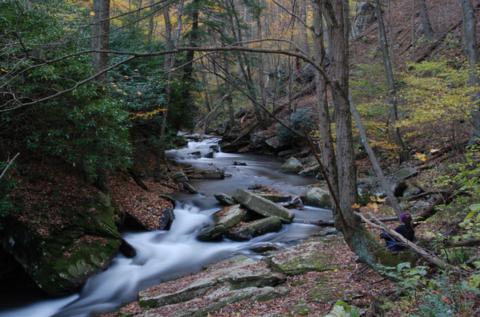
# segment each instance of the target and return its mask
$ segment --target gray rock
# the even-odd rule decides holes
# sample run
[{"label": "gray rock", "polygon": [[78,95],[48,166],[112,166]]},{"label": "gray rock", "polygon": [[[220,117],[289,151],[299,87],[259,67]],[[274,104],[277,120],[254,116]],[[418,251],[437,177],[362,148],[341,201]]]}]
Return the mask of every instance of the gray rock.
[{"label": "gray rock", "polygon": [[356,10],[356,14],[352,26],[351,35],[353,39],[360,37],[365,30],[367,28],[376,21],[375,6],[371,3],[367,1],[357,2]]},{"label": "gray rock", "polygon": [[275,254],[269,258],[270,263],[272,267],[281,272],[288,275],[296,275],[311,271],[323,271],[332,269],[328,258],[318,251],[324,242],[317,240],[312,240],[288,248]]},{"label": "gray rock", "polygon": [[275,203],[285,203],[290,201],[292,197],[289,195],[282,194],[276,193],[261,193],[258,195],[266,199]]},{"label": "gray rock", "polygon": [[247,208],[261,215],[266,217],[273,216],[279,217],[283,222],[290,223],[294,216],[289,210],[270,201],[266,199],[247,190],[239,189],[233,197],[234,199]]},{"label": "gray rock", "polygon": [[314,165],[305,168],[301,170],[298,174],[302,176],[308,176],[315,177],[319,173],[320,169],[319,165]]},{"label": "gray rock", "polygon": [[165,208],[160,218],[159,225],[159,230],[170,230],[171,225],[173,222],[173,221],[175,218],[174,212],[172,208]]},{"label": "gray rock", "polygon": [[234,166],[247,166],[247,163],[243,162],[235,161],[233,163]]},{"label": "gray rock", "polygon": [[229,195],[228,195],[224,193],[214,194],[215,199],[222,205],[225,206],[230,206],[236,204],[235,200]]},{"label": "gray rock", "polygon": [[[258,300],[265,299],[269,296],[284,295],[287,291],[280,287],[272,287],[285,282],[285,276],[270,269],[266,262],[251,259],[244,256],[237,257],[215,264],[207,269],[192,276],[186,276],[182,278],[164,283],[152,288],[144,290],[139,293],[139,305],[147,311],[137,316],[204,316],[204,313],[212,312],[235,301],[253,297]],[[155,308],[151,313],[147,310]]]},{"label": "gray rock", "polygon": [[214,152],[218,153],[220,150],[219,145],[213,144],[215,145],[211,145],[209,148]]},{"label": "gray rock", "polygon": [[172,176],[172,178],[176,183],[180,183],[187,182],[190,180],[188,178],[183,171],[177,171],[179,172],[175,172]]},{"label": "gray rock", "polygon": [[198,193],[197,189],[194,186],[187,182],[184,182],[180,185],[182,185],[183,189],[189,193],[194,194]]},{"label": "gray rock", "polygon": [[211,226],[202,229],[198,237],[199,240],[206,241],[214,240],[219,238],[228,230],[243,221],[246,215],[246,210],[242,209],[239,205],[234,205],[223,210],[215,215],[216,222]]},{"label": "gray rock", "polygon": [[226,235],[229,238],[236,241],[243,241],[251,239],[254,237],[262,235],[269,232],[274,232],[279,231],[282,227],[282,222],[280,218],[273,216],[247,223],[242,223],[238,225],[227,231]]},{"label": "gray rock", "polygon": [[270,147],[276,150],[283,148],[287,145],[286,144],[280,140],[277,136],[273,136],[265,141],[266,144]]},{"label": "gray rock", "polygon": [[303,166],[301,162],[297,159],[295,157],[291,157],[281,166],[281,170],[284,172],[289,173],[296,173],[300,172],[303,168]]},{"label": "gray rock", "polygon": [[280,204],[286,208],[303,209],[304,205],[302,200],[301,197],[297,196],[294,196],[288,201]]},{"label": "gray rock", "polygon": [[210,168],[202,169],[196,168],[188,171],[188,177],[191,179],[207,179],[220,180],[225,178],[225,171],[221,169],[215,168]]},{"label": "gray rock", "polygon": [[203,157],[208,158],[214,158],[214,152],[209,152]]},{"label": "gray rock", "polygon": [[304,197],[303,196],[305,204],[317,207],[324,208],[331,208],[331,202],[329,192],[321,188],[317,187],[313,187],[307,191]]}]

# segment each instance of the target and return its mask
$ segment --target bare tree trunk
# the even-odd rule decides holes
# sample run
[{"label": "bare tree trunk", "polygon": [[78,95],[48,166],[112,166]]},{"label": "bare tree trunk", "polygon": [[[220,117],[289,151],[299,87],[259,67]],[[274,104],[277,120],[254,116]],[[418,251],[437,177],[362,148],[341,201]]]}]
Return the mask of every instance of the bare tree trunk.
[{"label": "bare tree trunk", "polygon": [[[338,197],[338,190],[335,157],[333,142],[331,131],[331,122],[328,108],[327,95],[327,87],[324,78],[317,72],[315,77],[316,85],[317,107],[319,118],[319,126],[320,140],[319,144],[321,152],[323,164],[324,165],[331,184]],[[323,27],[321,11],[321,0],[313,0],[314,14],[314,46],[315,61],[320,65],[324,65],[325,55],[325,51],[323,33]]]},{"label": "bare tree trunk", "polygon": [[[156,14],[151,14],[149,20],[148,39],[148,43],[151,44],[152,42],[155,29],[155,20]],[[155,6],[153,6],[156,0],[150,0],[150,6],[151,4],[150,10],[153,12],[155,10]]]},{"label": "bare tree trunk", "polygon": [[[93,50],[109,50],[109,34],[110,22],[109,18],[110,14],[110,0],[94,0],[93,5],[94,17],[93,15],[92,37],[92,41],[91,45]],[[92,61],[95,74],[96,73],[106,68],[108,64],[108,54],[106,53],[95,52],[92,57]],[[101,82],[106,81],[106,73],[98,76],[97,80]]]},{"label": "bare tree trunk", "polygon": [[[157,152],[154,173],[154,180],[159,181],[161,177],[161,161],[165,159],[166,137],[166,129],[168,116],[171,91],[171,86],[170,82],[171,78],[171,70],[175,64],[176,56],[175,54],[168,54],[170,55],[165,55],[163,68],[166,75],[166,84],[165,88],[166,104],[166,108],[163,114],[160,131],[159,144],[157,148]],[[180,1],[178,8],[178,13],[177,18],[178,24],[177,31],[175,35],[172,34],[172,26],[170,16],[170,9],[168,5],[163,9],[163,15],[165,26],[166,50],[173,50],[175,47],[181,35],[182,27],[183,8],[184,2]]]},{"label": "bare tree trunk", "polygon": [[400,150],[400,163],[408,158],[409,152],[403,140],[400,129],[396,125],[399,118],[398,113],[396,87],[393,71],[393,69],[385,27],[381,5],[381,0],[376,0],[376,12],[378,24],[379,36],[379,41],[382,51],[384,67],[389,90],[389,98],[390,110],[389,123],[393,128],[394,139]]},{"label": "bare tree trunk", "polygon": [[361,142],[364,148],[367,153],[377,178],[379,182],[386,194],[390,204],[399,216],[403,211],[398,202],[392,190],[390,185],[385,177],[378,160],[375,155],[372,148],[370,147],[368,139],[365,128],[362,122],[361,117],[353,102],[350,96],[350,106],[351,112],[355,121],[360,134]]},{"label": "bare tree trunk", "polygon": [[362,224],[360,218],[354,213],[353,208],[357,197],[356,174],[353,145],[352,128],[352,121],[349,100],[349,68],[348,49],[349,29],[348,0],[324,0],[322,11],[325,18],[330,40],[332,71],[332,82],[331,86],[333,103],[335,108],[336,138],[336,157],[338,193],[337,199],[333,199],[339,204],[334,210],[336,227],[342,231],[345,241],[361,260],[374,267],[376,266],[379,259],[379,251],[384,250],[371,236]]},{"label": "bare tree trunk", "polygon": [[426,39],[430,41],[432,41],[434,37],[434,32],[431,23],[428,11],[426,0],[419,0],[420,6],[420,16],[422,25],[423,35],[424,33]]},{"label": "bare tree trunk", "polygon": [[[478,65],[478,52],[477,48],[476,25],[477,23],[474,9],[470,0],[460,0],[462,6],[463,16],[463,23],[464,45],[465,51],[469,64],[469,84],[472,86],[478,86],[480,82],[477,69]],[[472,121],[474,130],[471,141],[476,142],[480,137],[480,94],[477,87],[477,91],[473,97],[474,104],[472,112]]]},{"label": "bare tree trunk", "polygon": [[[93,5],[93,9],[94,13],[92,27],[92,43],[91,41],[92,50],[104,51],[109,49],[110,21],[109,19],[110,15],[110,0],[94,0]],[[95,74],[107,68],[108,64],[108,53],[96,52],[92,56],[92,64]],[[107,179],[107,171],[102,168],[97,168],[96,173],[97,175],[94,181],[96,187],[107,194],[110,190]],[[103,85],[107,78],[107,74],[106,72],[96,77],[96,80]]]}]

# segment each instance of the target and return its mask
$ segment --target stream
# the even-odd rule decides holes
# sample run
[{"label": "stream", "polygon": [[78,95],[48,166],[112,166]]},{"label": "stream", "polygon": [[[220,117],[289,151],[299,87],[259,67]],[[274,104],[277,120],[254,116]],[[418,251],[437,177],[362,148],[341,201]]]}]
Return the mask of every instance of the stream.
[{"label": "stream", "polygon": [[[218,242],[201,242],[196,239],[197,232],[212,221],[211,215],[219,209],[219,204],[212,195],[216,193],[232,193],[239,188],[247,188],[253,185],[264,185],[295,196],[303,193],[308,185],[314,183],[315,179],[280,173],[280,161],[273,157],[248,154],[215,153],[214,158],[205,158],[204,155],[211,151],[211,147],[217,146],[220,138],[208,137],[202,140],[190,141],[185,148],[168,151],[168,157],[178,162],[204,168],[212,165],[225,170],[231,176],[221,180],[195,180],[191,182],[200,192],[195,194],[176,193],[175,219],[169,231],[134,232],[124,233],[124,238],[136,249],[137,255],[133,258],[127,258],[122,255],[116,256],[108,269],[90,278],[79,293],[63,298],[33,300],[18,306],[0,310],[0,317],[80,317],[89,316],[93,313],[111,311],[135,299],[139,291],[153,285],[198,271],[212,263],[240,254],[255,257],[262,257],[249,249],[266,242],[275,243],[278,247],[283,247],[301,239],[309,237],[319,231],[320,227],[302,223],[318,220],[331,220],[331,214],[328,210],[306,206],[303,210],[292,210],[296,216],[292,224],[284,225],[281,231],[264,235],[245,242],[236,242],[225,240]],[[190,154],[198,151],[202,156]],[[233,165],[240,161],[244,166]]]}]

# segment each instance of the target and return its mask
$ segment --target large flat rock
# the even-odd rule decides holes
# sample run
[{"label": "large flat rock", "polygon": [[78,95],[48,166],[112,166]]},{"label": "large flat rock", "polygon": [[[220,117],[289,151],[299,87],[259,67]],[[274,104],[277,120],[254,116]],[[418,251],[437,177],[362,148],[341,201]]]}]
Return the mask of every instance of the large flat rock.
[{"label": "large flat rock", "polygon": [[251,297],[274,296],[284,293],[275,287],[285,281],[285,276],[281,273],[272,270],[265,261],[251,259],[244,256],[238,256],[216,264],[201,272],[155,286],[140,292],[139,297],[139,304],[145,311],[137,316],[203,316],[228,304]]},{"label": "large flat rock", "polygon": [[265,217],[274,216],[280,218],[283,222],[290,223],[294,216],[289,210],[277,204],[258,195],[246,190],[240,189],[234,194],[234,199],[247,208]]}]

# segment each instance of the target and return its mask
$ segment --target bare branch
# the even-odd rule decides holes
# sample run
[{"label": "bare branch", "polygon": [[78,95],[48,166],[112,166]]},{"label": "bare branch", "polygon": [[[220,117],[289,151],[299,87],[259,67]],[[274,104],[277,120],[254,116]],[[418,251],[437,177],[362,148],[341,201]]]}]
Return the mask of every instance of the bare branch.
[{"label": "bare branch", "polygon": [[0,175],[0,179],[2,179],[6,173],[7,171],[16,159],[20,154],[21,153],[17,153],[13,158],[9,160],[6,166],[3,170],[1,174]]}]

